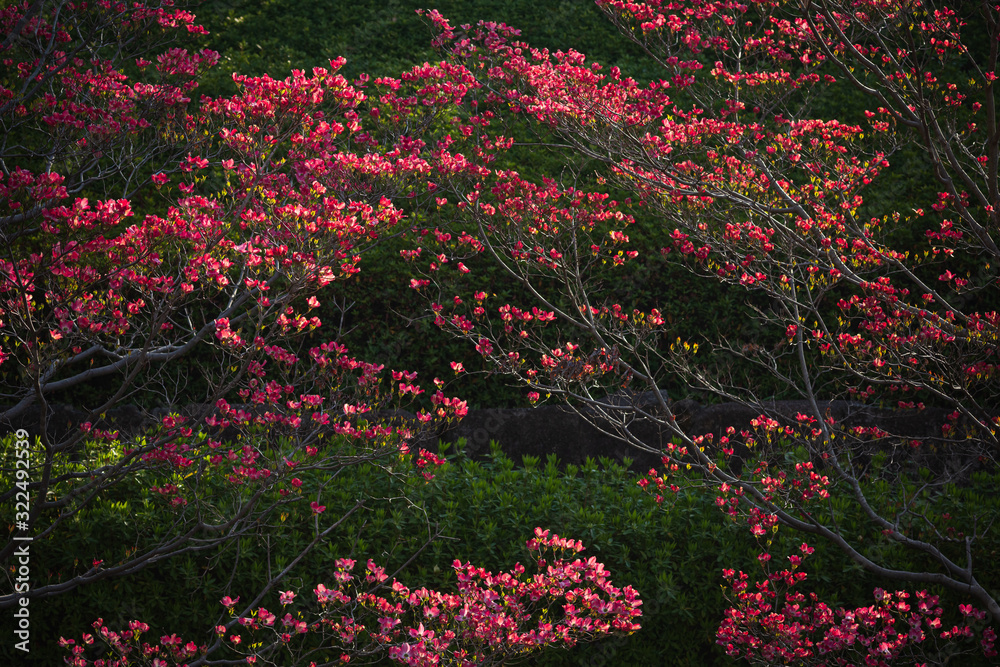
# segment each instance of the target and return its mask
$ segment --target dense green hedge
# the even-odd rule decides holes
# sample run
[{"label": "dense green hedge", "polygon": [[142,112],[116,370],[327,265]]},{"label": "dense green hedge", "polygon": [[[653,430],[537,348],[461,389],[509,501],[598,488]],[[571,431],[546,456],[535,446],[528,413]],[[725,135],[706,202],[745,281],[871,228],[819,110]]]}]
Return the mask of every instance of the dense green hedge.
[{"label": "dense green hedge", "polygon": [[[201,643],[211,640],[207,630],[224,618],[219,601],[224,594],[250,600],[270,569],[286,563],[312,536],[308,505],[318,483],[327,483],[322,499],[331,517],[365,497],[368,509],[349,520],[336,536],[312,553],[293,573],[285,588],[311,588],[328,578],[335,558],[375,559],[393,571],[419,553],[399,576],[403,582],[453,590],[455,582],[450,565],[455,558],[499,571],[527,558],[524,543],[537,525],[584,541],[587,551],[607,566],[617,585],[633,584],[644,600],[643,630],[631,637],[540,656],[537,665],[729,665],[713,638],[725,608],[720,570],[727,566],[756,574],[759,546],[744,527],[732,523],[715,506],[713,492],[683,492],[662,507],[637,487],[635,475],[608,460],[562,469],[556,460],[527,459],[519,466],[495,449],[489,460],[475,461],[454,453],[430,483],[388,475],[376,466],[355,467],[331,481],[318,473],[303,477],[302,502],[252,536],[219,551],[183,556],[155,564],[133,576],[91,585],[32,606],[36,664],[59,664],[62,656],[53,644],[59,636],[79,636],[93,619],[102,616],[110,627],[121,627],[135,617],[149,622],[153,638],[170,632]],[[146,491],[157,476],[151,473],[131,478],[77,516],[74,529],[55,540],[36,540],[32,546],[32,572],[37,584],[64,580],[88,568],[93,557],[113,565],[116,551],[148,544],[171,519],[174,511]],[[825,544],[815,544],[817,552],[807,563],[811,588],[832,605],[870,604],[875,581]],[[1000,512],[996,497],[987,493],[1000,479],[982,477],[969,489],[952,489],[940,500],[956,515],[956,525],[975,512]],[[771,548],[777,558],[792,553],[803,537],[781,531]],[[996,540],[978,545],[974,556],[982,562],[1000,558]],[[844,529],[865,525],[847,503],[841,510]],[[891,547],[871,536],[871,549],[892,558]],[[911,556],[899,557],[898,566],[920,566]],[[225,481],[215,479],[220,496],[230,492]],[[435,532],[441,537],[420,552],[429,534]]]},{"label": "dense green hedge", "polygon": [[[670,511],[664,511],[636,486],[633,473],[607,462],[562,470],[553,458],[544,464],[530,459],[522,468],[496,450],[490,460],[477,462],[456,454],[427,484],[390,477],[377,467],[360,467],[327,487],[322,500],[332,515],[366,497],[369,511],[357,515],[300,566],[284,588],[312,587],[326,579],[336,557],[373,558],[394,571],[422,547],[430,531],[441,533],[398,577],[405,582],[453,590],[455,582],[450,565],[455,558],[499,571],[527,558],[524,543],[537,525],[585,541],[587,552],[607,564],[617,585],[633,584],[645,601],[643,631],[625,640],[613,640],[600,649],[593,646],[542,656],[540,664],[588,664],[597,656],[615,656],[610,664],[662,664],[671,655],[670,664],[717,664],[725,661],[711,639],[724,607],[720,574],[723,565],[752,565],[755,545],[746,532],[727,523],[708,496],[684,495]],[[93,619],[102,616],[110,627],[121,627],[134,618],[148,620],[153,638],[170,632],[201,643],[211,639],[205,631],[220,621],[223,610],[218,602],[223,595],[252,597],[269,569],[282,566],[312,535],[307,511],[290,511],[286,519],[221,551],[164,560],[128,578],[95,584],[46,601],[32,609],[36,637],[79,636]],[[40,584],[67,578],[88,568],[92,558],[103,557],[110,566],[114,549],[146,543],[172,517],[172,509],[147,498],[152,476],[127,480],[112,496],[82,513],[71,536],[34,542],[32,568]],[[62,655],[53,645],[34,644],[39,664],[57,664]],[[318,480],[304,477],[304,497]]]}]

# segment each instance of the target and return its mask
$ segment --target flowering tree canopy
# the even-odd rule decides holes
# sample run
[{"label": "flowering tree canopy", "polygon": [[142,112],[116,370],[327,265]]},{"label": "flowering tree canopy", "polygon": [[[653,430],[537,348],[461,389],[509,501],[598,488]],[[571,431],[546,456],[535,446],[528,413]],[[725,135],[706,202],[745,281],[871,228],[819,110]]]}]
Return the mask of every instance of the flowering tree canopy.
[{"label": "flowering tree canopy", "polygon": [[[327,470],[391,454],[409,459],[408,445],[420,425],[462,414],[464,403],[436,394],[435,413],[422,409],[411,424],[367,424],[364,416],[396,393],[405,398],[421,393],[412,378],[397,392],[385,391],[381,366],[353,359],[336,341],[303,347],[302,336],[322,324],[309,311],[319,305],[319,290],[358,271],[361,250],[399,222],[403,213],[389,201],[407,187],[415,166],[386,152],[367,150],[377,131],[363,132],[356,109],[366,96],[335,72],[341,62],[284,80],[233,76],[240,92],[229,98],[191,101],[199,73],[219,59],[215,52],[171,48],[157,55],[142,51],[158,43],[148,36],[183,28],[199,33],[192,14],[169,7],[100,3],[14,4],[4,9],[3,150],[0,280],[0,363],[5,401],[0,414],[6,423],[19,419],[40,437],[18,487],[3,492],[31,496],[17,523],[39,540],[58,533],[92,499],[139,471],[156,470],[161,479],[151,491],[178,508],[176,533],[129,556],[94,567],[64,582],[32,589],[31,596],[44,597],[93,581],[130,572],[179,551],[204,549],[237,536],[288,500],[289,481],[308,470]],[[96,427],[106,411],[137,396],[169,407],[199,401],[207,406],[197,419],[169,413],[144,441],[128,442],[114,429]],[[84,385],[112,390],[90,392],[89,419],[63,437],[53,428],[52,396]],[[214,348],[214,362],[197,367],[203,395],[193,397],[179,360],[196,348]],[[232,482],[234,505],[203,496],[204,477],[220,473]],[[266,431],[268,437],[232,447],[217,436],[224,429]],[[358,444],[354,454],[319,445],[324,433]],[[10,538],[0,552],[7,559],[18,545]],[[13,605],[18,595],[7,594],[0,604]]]},{"label": "flowering tree canopy", "polygon": [[[998,168],[997,69],[1000,9],[986,2],[950,8],[922,2],[600,2],[607,16],[659,64],[663,77],[644,85],[573,52],[552,52],[519,42],[517,30],[493,22],[455,29],[437,12],[428,13],[449,64],[424,67],[421,80],[461,83],[464,93],[447,150],[468,157],[463,179],[452,179],[441,188],[439,227],[411,257],[439,326],[468,339],[491,365],[522,380],[532,400],[561,396],[634,445],[657,451],[633,432],[638,421],[658,423],[666,433],[662,466],[641,482],[662,498],[691,482],[715,487],[719,504],[763,539],[780,525],[833,543],[862,568],[896,585],[935,587],[982,609],[965,616],[996,624],[1000,619],[997,590],[983,579],[992,567],[975,549],[993,525],[994,505],[964,506],[964,525],[952,526],[947,505],[966,486],[995,480],[998,442],[997,301]],[[727,337],[702,346],[672,336],[668,302],[621,303],[610,298],[611,283],[645,261],[628,235],[651,237],[648,220],[661,225],[659,255],[685,264],[694,274],[747,290],[766,344]],[[629,202],[550,179],[538,185],[515,171],[494,168],[519,141],[519,126],[502,122],[512,116],[530,121],[539,140],[573,160],[601,164],[600,183],[631,195]],[[758,415],[750,430],[702,434],[684,429],[662,387],[677,378],[718,398],[751,406]],[[943,409],[937,434],[918,439],[868,425],[845,425],[829,412],[833,399],[846,399],[849,411]],[[939,193],[928,202],[901,201],[890,192],[865,201],[886,179],[894,158],[911,145],[924,151]],[[494,304],[488,291],[445,267],[463,267],[483,253],[524,285],[524,302]],[[768,373],[803,407],[794,416],[783,414],[753,381]],[[735,357],[759,370],[748,382],[728,369]],[[851,103],[842,109],[814,103],[833,91]],[[842,527],[851,512],[866,525],[860,534]],[[899,567],[890,552],[920,559],[917,567]],[[798,657],[821,659],[824,647]]]},{"label": "flowering tree canopy", "polygon": [[[46,583],[29,582],[0,597],[0,607],[21,606],[109,578],[126,576],[167,557],[220,548],[298,512],[311,520],[311,535],[285,566],[268,570],[267,581],[249,602],[223,597],[232,618],[203,646],[168,635],[150,645],[140,639],[149,626],[139,619],[117,632],[96,621],[97,634],[62,641],[73,665],[200,664],[236,659],[259,664],[314,664],[318,652],[340,661],[380,653],[410,665],[496,663],[537,649],[636,630],[641,602],[633,589],[616,589],[597,560],[566,559],[584,546],[539,529],[529,549],[554,552],[531,576],[520,566],[505,576],[456,562],[458,594],[402,587],[370,560],[364,581],[351,574],[354,560],[339,559],[331,589],[317,581],[314,620],[302,621],[306,607],[277,619],[263,603],[291,604],[297,593],[278,590],[300,562],[367,502],[328,508],[331,481],[350,465],[379,465],[386,475],[430,478],[441,457],[411,445],[422,430],[466,414],[465,402],[445,395],[441,381],[427,397],[414,373],[354,359],[336,339],[317,344],[308,338],[323,325],[314,313],[334,284],[358,272],[362,253],[405,219],[400,203],[431,199],[424,183],[429,164],[408,148],[435,117],[415,114],[383,120],[367,103],[365,76],[352,84],[337,73],[344,60],[282,79],[233,75],[236,95],[194,100],[199,75],[219,61],[217,52],[176,47],[176,33],[204,34],[191,13],[163,3],[61,2],[12,3],[0,12],[3,29],[0,116],[5,128],[0,153],[0,383],[0,421],[18,426],[19,447],[5,448],[3,469],[13,482],[0,496],[16,508],[16,524],[0,550],[4,563],[87,522],[92,506],[143,484],[136,506],[160,508],[167,525],[138,525],[134,544],[104,544],[105,553]],[[125,435],[105,419],[109,410],[135,400],[161,408],[155,424],[141,436]],[[68,430],[55,422],[54,400],[72,391],[88,417]],[[378,409],[410,404],[415,411],[408,420],[378,415]],[[179,362],[201,353],[194,367]],[[241,644],[242,631],[258,635]]]}]

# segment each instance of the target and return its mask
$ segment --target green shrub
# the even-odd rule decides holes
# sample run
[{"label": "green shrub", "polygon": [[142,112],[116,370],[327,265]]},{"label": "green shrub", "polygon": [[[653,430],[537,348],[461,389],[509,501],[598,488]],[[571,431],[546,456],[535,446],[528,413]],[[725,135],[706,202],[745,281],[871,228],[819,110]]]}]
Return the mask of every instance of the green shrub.
[{"label": "green shrub", "polygon": [[[713,639],[726,606],[721,575],[724,566],[759,574],[756,556],[761,548],[744,527],[732,523],[716,506],[711,490],[682,492],[659,507],[625,467],[606,460],[561,468],[557,460],[526,459],[519,467],[495,447],[489,459],[477,462],[455,452],[429,483],[392,476],[376,466],[358,466],[331,480],[318,473],[303,477],[303,501],[313,498],[318,484],[325,484],[323,500],[328,512],[342,512],[364,498],[367,507],[350,518],[330,540],[311,553],[279,588],[311,588],[328,578],[337,557],[372,558],[392,571],[406,565],[397,578],[433,588],[454,589],[451,563],[458,558],[498,572],[527,557],[524,543],[537,525],[583,541],[589,555],[606,564],[616,585],[632,584],[644,598],[643,630],[630,637],[539,656],[537,665],[713,665],[730,663]],[[95,584],[44,602],[32,611],[39,637],[79,636],[97,616],[119,628],[135,617],[148,621],[152,633],[174,633],[203,644],[211,639],[209,630],[225,616],[219,601],[224,594],[249,600],[266,580],[311,538],[313,529],[308,513],[292,509],[218,551],[188,554],[155,563],[132,576]],[[119,486],[114,497],[100,498],[78,516],[79,530],[67,541],[36,540],[32,547],[32,571],[39,580],[67,579],[100,556],[111,566],[116,548],[138,548],[172,518],[172,508],[148,496],[149,479],[137,477]],[[869,605],[875,582],[828,544],[816,542],[816,553],[807,561],[808,587],[833,605]],[[952,511],[961,527],[960,517],[998,511],[996,495],[988,493],[1000,480],[978,475],[969,488],[955,488],[941,496],[938,511]],[[779,531],[771,547],[776,559],[791,554],[802,540]],[[37,654],[55,665],[63,655],[53,646],[35,645]],[[846,504],[839,519],[847,526],[862,525],[856,509]],[[976,558],[998,558],[996,541],[979,544]],[[872,535],[871,549],[892,549]],[[224,490],[225,480],[206,480]],[[440,536],[423,549],[430,535]],[[919,563],[898,563],[909,568]]]}]

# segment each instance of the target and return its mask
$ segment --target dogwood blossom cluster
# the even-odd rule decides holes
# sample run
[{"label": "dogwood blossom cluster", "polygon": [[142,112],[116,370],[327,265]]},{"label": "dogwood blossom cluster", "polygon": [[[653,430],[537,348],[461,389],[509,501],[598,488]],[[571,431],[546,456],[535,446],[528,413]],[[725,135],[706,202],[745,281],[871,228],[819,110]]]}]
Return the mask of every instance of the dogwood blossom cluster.
[{"label": "dogwood blossom cluster", "polygon": [[853,609],[833,608],[818,600],[814,593],[806,594],[793,589],[808,577],[799,567],[815,549],[802,543],[799,554],[790,555],[787,569],[771,571],[771,555],[765,552],[758,557],[767,578],[752,584],[747,574],[728,569],[724,573],[733,603],[717,633],[717,641],[733,658],[743,658],[752,664],[770,665],[779,662],[825,666],[862,664],[880,667],[906,662],[917,664],[941,651],[939,658],[953,659],[959,655],[981,653],[988,657],[996,656],[996,632],[985,624],[987,613],[968,604],[960,604],[961,621],[956,624],[945,623],[939,597],[924,590],[912,594],[905,591],[888,592],[880,588],[874,591],[874,604]]},{"label": "dogwood blossom cluster", "polygon": [[[246,664],[316,664],[378,654],[409,666],[496,664],[552,646],[567,646],[609,635],[637,632],[642,602],[634,588],[612,586],[607,570],[592,557],[585,560],[574,557],[585,548],[581,543],[538,528],[526,547],[535,554],[536,572],[530,573],[519,563],[511,571],[495,575],[470,563],[454,562],[458,592],[444,593],[422,588],[410,589],[394,579],[390,584],[384,570],[369,559],[363,575],[354,574],[356,560],[339,558],[330,586],[319,584],[309,593],[286,591],[279,593],[280,612],[255,605],[237,613],[239,598],[223,597],[222,604],[234,615],[231,621],[215,628],[216,642],[243,656]],[[80,640],[60,639],[71,655],[66,662],[76,667],[124,667],[134,665],[176,666],[205,654],[209,649],[170,635],[150,642],[142,638],[149,625],[134,620],[125,631],[111,631],[100,621]],[[88,658],[97,647],[103,647],[106,657]]]}]

